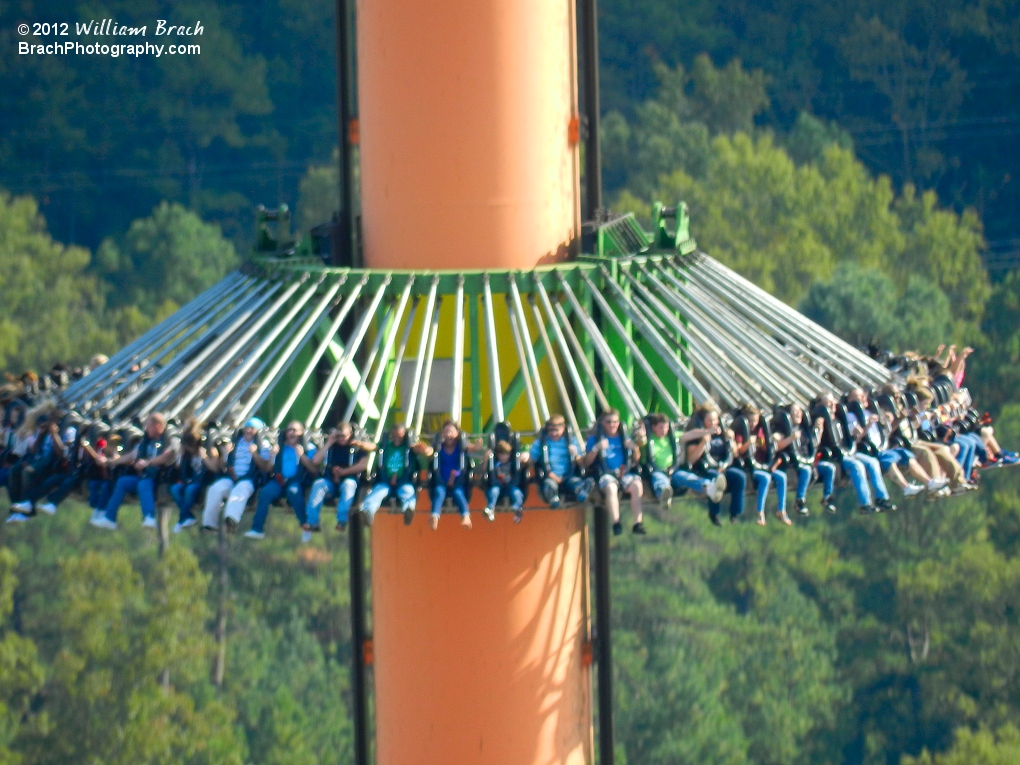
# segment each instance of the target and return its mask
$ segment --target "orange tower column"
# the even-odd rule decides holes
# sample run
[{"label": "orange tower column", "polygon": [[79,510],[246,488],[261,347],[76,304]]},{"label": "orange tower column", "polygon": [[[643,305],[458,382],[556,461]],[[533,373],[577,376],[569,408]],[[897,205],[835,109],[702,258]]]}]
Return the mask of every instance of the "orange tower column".
[{"label": "orange tower column", "polygon": [[[370,268],[425,269],[524,269],[566,257],[578,239],[580,224],[578,171],[574,0],[357,0],[358,102],[364,264]],[[466,531],[449,515],[433,533],[420,513],[410,529],[399,516],[379,514],[372,529],[372,592],[377,763],[381,765],[517,765],[590,764],[593,760],[589,673],[584,659],[588,636],[587,546],[583,510],[530,510],[517,526],[506,513],[490,524],[477,515],[474,530]]]},{"label": "orange tower column", "polygon": [[522,524],[514,525],[509,514],[499,514],[493,524],[477,518],[471,532],[460,528],[458,517],[446,515],[435,533],[420,514],[411,528],[405,528],[400,515],[378,515],[372,529],[372,569],[376,743],[379,765],[590,765],[593,761],[589,674],[584,660],[587,637],[587,548],[583,509],[527,511]]},{"label": "orange tower column", "polygon": [[372,268],[527,269],[542,261],[563,259],[577,238],[580,227],[576,107],[575,0],[358,0],[358,99],[364,265]]}]

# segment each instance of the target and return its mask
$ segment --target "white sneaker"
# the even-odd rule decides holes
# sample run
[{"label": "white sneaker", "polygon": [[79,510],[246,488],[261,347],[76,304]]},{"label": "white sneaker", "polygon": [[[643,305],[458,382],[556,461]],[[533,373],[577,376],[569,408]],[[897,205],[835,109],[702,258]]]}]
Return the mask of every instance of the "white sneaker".
[{"label": "white sneaker", "polygon": [[117,530],[117,523],[110,520],[104,514],[99,517],[91,520],[90,523],[94,527],[107,530]]},{"label": "white sneaker", "polygon": [[36,505],[36,510],[40,511],[49,515],[54,515],[57,511],[57,506],[50,502],[44,502]]},{"label": "white sneaker", "polygon": [[[249,530],[242,536],[249,539],[261,540],[265,538],[265,533],[253,530]],[[310,533],[309,536],[310,539]]]},{"label": "white sneaker", "polygon": [[155,529],[157,525],[155,517],[151,516],[146,516],[143,520],[141,525],[143,529],[144,528]]},{"label": "white sneaker", "polygon": [[712,490],[708,497],[715,503],[719,503],[723,498],[727,485],[727,480],[724,473],[719,473],[712,482]]},{"label": "white sneaker", "polygon": [[21,513],[30,512],[32,509],[32,503],[28,501],[22,501],[11,504],[11,509],[17,512]]},{"label": "white sneaker", "polygon": [[486,518],[490,521],[495,521],[494,507],[486,507],[484,510],[484,514]]},{"label": "white sneaker", "polygon": [[310,543],[312,539],[312,531],[303,531],[301,537],[301,543],[304,544]]},{"label": "white sneaker", "polygon": [[911,497],[915,496],[921,492],[924,491],[925,487],[919,484],[913,482],[902,488],[903,497]]},{"label": "white sneaker", "polygon": [[671,486],[665,486],[662,491],[659,498],[659,503],[660,507],[663,511],[667,511],[670,509],[673,496],[673,492]]},{"label": "white sneaker", "polygon": [[90,519],[90,523],[91,523],[105,516],[104,510],[94,509]]},{"label": "white sneaker", "polygon": [[948,485],[948,480],[944,477],[931,479],[926,486],[927,491],[934,493]]},{"label": "white sneaker", "polygon": [[186,529],[192,526],[197,525],[198,521],[194,518],[188,518],[184,520],[177,523],[173,528],[173,533],[177,534]]},{"label": "white sneaker", "polygon": [[8,518],[5,523],[20,523],[25,522],[29,520],[29,516],[25,515],[21,513],[12,513]]}]

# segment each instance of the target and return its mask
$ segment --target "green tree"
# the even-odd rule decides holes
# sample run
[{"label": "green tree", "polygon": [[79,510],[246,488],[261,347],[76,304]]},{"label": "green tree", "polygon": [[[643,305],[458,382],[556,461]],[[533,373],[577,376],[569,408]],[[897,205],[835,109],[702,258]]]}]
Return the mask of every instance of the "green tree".
[{"label": "green tree", "polygon": [[13,595],[18,582],[14,572],[17,561],[13,553],[5,548],[0,548],[0,765],[16,765],[23,761],[20,755],[13,746],[20,734],[38,723],[32,709],[33,696],[43,685],[43,670],[37,659],[37,649],[32,640],[13,631],[8,623],[13,607]]},{"label": "green tree", "polygon": [[926,750],[918,757],[904,756],[900,765],[1012,765],[1020,760],[1020,731],[1013,724],[1008,724],[993,732],[983,728],[975,731],[963,727],[957,731],[954,744],[948,751],[936,754],[931,753]]},{"label": "green tree", "polygon": [[112,348],[114,337],[102,327],[104,303],[100,287],[95,277],[89,274],[90,253],[81,247],[65,246],[51,239],[35,201],[29,197],[13,197],[0,190],[0,367],[17,370],[28,368],[45,368],[56,362],[81,363],[98,350]]},{"label": "green tree", "polygon": [[813,283],[799,308],[808,317],[858,347],[874,346],[900,351],[920,349],[925,352],[934,352],[950,333],[949,300],[933,283],[920,276],[913,275],[901,296],[890,277],[874,269],[863,269],[852,263],[844,263],[836,269],[830,281]]},{"label": "green tree", "polygon": [[180,306],[222,278],[238,261],[233,245],[223,237],[218,226],[204,222],[196,215],[180,205],[163,202],[148,217],[134,221],[120,240],[107,238],[98,250],[96,260],[104,279],[110,286],[110,299],[115,306],[135,306],[149,317],[154,318],[166,300]]},{"label": "green tree", "polygon": [[[24,749],[32,762],[183,763],[241,763],[243,751],[233,732],[231,711],[199,689],[207,685],[211,642],[205,630],[207,577],[200,573],[192,553],[175,546],[151,568],[148,587],[125,553],[90,553],[65,560],[61,567],[62,602],[58,617],[65,641],[53,660],[53,671],[45,690],[47,715],[52,723],[46,734],[25,742]],[[160,676],[168,672],[170,685],[161,687]]]}]

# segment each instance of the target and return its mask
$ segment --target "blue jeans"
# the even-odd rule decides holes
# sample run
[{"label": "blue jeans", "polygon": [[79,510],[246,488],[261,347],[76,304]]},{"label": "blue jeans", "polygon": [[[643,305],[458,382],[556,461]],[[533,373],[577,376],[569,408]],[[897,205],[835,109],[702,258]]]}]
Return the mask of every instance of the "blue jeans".
[{"label": "blue jeans", "polygon": [[469,516],[469,510],[468,503],[462,486],[458,485],[449,490],[445,484],[438,484],[432,488],[431,494],[432,504],[432,515],[436,516],[440,515],[443,504],[448,494],[462,516]]},{"label": "blue jeans", "polygon": [[54,505],[58,505],[65,499],[78,487],[82,480],[80,476],[75,474],[60,476],[58,480],[48,486],[48,493],[46,497],[47,501]]},{"label": "blue jeans", "polygon": [[259,489],[257,501],[257,507],[252,526],[252,530],[258,532],[264,532],[264,526],[271,504],[281,498],[285,496],[289,505],[293,508],[299,524],[304,525],[306,521],[304,493],[300,481],[291,481],[282,486],[277,480],[271,480]]},{"label": "blue jeans", "polygon": [[797,464],[796,468],[797,474],[796,499],[802,501],[806,498],[806,494],[810,485],[813,473],[812,469],[809,465]]},{"label": "blue jeans", "polygon": [[108,480],[98,479],[92,479],[88,481],[89,497],[89,506],[95,510],[104,510],[109,500],[112,488],[112,482]]},{"label": "blue jeans", "polygon": [[391,496],[395,497],[400,504],[402,510],[414,510],[416,503],[416,491],[410,483],[401,484],[396,487],[392,487],[386,483],[376,483],[362,502],[361,508],[369,517],[370,523],[385,500]]},{"label": "blue jeans", "polygon": [[513,510],[518,510],[522,508],[524,501],[524,493],[518,486],[514,485],[504,487],[495,485],[488,488],[486,494],[487,502],[487,506],[494,508],[501,499],[507,498]]},{"label": "blue jeans", "polygon": [[831,497],[834,491],[836,471],[836,467],[833,463],[826,461],[819,461],[816,466],[817,471],[823,485],[823,497]]},{"label": "blue jeans", "polygon": [[772,472],[756,469],[752,475],[756,488],[757,510],[759,514],[764,514],[768,490],[771,483],[775,483],[778,504],[777,506],[778,512],[785,512],[787,485],[787,478],[785,472],[779,470]]},{"label": "blue jeans", "polygon": [[[863,506],[871,504],[872,500],[871,490],[869,484],[869,477],[875,486],[875,495],[880,499],[888,499],[888,494],[885,490],[885,485],[881,478],[881,469],[877,459],[871,458],[864,455],[855,455],[843,459],[843,468],[850,480],[856,493],[859,505]],[[874,481],[877,473],[878,482]]]},{"label": "blue jeans", "polygon": [[890,496],[886,487],[882,474],[882,468],[878,459],[864,454],[853,455],[864,467],[874,491],[876,497],[880,500],[888,500]]},{"label": "blue jeans", "polygon": [[189,483],[174,483],[169,488],[169,493],[179,509],[179,522],[194,518],[192,511],[202,487],[202,482],[193,482]]},{"label": "blue jeans", "polygon": [[877,457],[883,472],[887,471],[894,465],[901,467],[908,467],[913,456],[912,451],[902,448],[894,448],[881,451]]},{"label": "blue jeans", "polygon": [[960,451],[956,458],[960,463],[963,468],[965,480],[970,481],[975,459],[980,459],[982,462],[987,461],[988,457],[987,451],[982,440],[977,434],[969,433],[957,435],[954,441],[960,445]]},{"label": "blue jeans", "polygon": [[582,502],[584,498],[577,496],[584,482],[582,478],[576,476],[572,476],[564,479],[558,484],[551,479],[547,478],[543,480],[540,486],[540,492],[544,500],[549,504],[552,497],[559,495],[561,499],[567,499],[574,498]]},{"label": "blue jeans", "polygon": [[155,478],[143,478],[132,475],[128,475],[118,478],[105,509],[106,517],[112,522],[116,522],[119,509],[128,493],[134,493],[138,496],[143,518],[155,518]]},{"label": "blue jeans", "polygon": [[347,524],[350,510],[356,496],[358,488],[358,480],[353,477],[344,477],[339,485],[328,478],[319,478],[313,483],[309,494],[307,510],[307,522],[313,526],[319,525],[321,507],[328,498],[336,498],[338,502],[336,516],[338,524]]},{"label": "blue jeans", "polygon": [[[726,493],[731,494],[730,511],[730,518],[740,517],[744,509],[744,493],[746,488],[747,478],[746,472],[740,468],[728,467],[725,472],[727,483]],[[721,511],[720,503],[708,502],[710,518],[717,518]],[[708,470],[708,478],[715,478],[719,472],[715,470]]]},{"label": "blue jeans", "polygon": [[659,498],[666,487],[670,486],[675,494],[680,494],[690,490],[706,493],[708,480],[687,471],[677,469],[669,476],[658,470],[652,470],[649,481],[654,497]]}]

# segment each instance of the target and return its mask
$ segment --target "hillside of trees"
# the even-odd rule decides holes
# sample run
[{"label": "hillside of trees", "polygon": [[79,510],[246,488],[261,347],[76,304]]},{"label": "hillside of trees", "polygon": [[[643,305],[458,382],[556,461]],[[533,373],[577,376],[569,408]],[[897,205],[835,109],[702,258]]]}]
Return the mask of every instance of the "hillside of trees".
[{"label": "hillside of trees", "polygon": [[[1018,71],[1020,5],[1000,0],[972,3],[896,0],[890,3],[601,0],[604,185],[611,205],[647,220],[653,200],[689,202],[693,233],[702,248],[856,344],[931,351],[942,341],[972,345],[966,382],[997,419],[997,435],[1006,448],[1020,447],[1020,270],[1010,268],[1020,235]],[[1014,763],[1020,756],[1020,642],[1020,475],[1003,469],[985,474],[980,492],[938,503],[911,500],[888,517],[814,516],[792,529],[746,524],[715,530],[698,504],[676,503],[670,517],[650,521],[648,538],[616,540],[613,552],[619,763],[950,765]],[[328,0],[223,1],[109,0],[100,7],[75,0],[51,0],[45,14],[59,19],[201,19],[206,31],[198,58],[135,60],[17,56],[14,28],[42,7],[25,1],[0,6],[0,370],[43,369],[53,362],[79,363],[128,341],[234,267],[250,246],[254,204],[288,202],[305,228],[326,218],[337,200],[330,163],[336,144],[333,4]],[[181,534],[163,559],[131,511],[119,535],[89,533],[86,507],[66,505],[56,517],[0,529],[0,763],[349,763],[347,548],[332,533],[300,549],[292,522],[277,513],[261,546],[232,540],[224,580],[214,539]],[[222,684],[216,679],[218,615],[227,623]]]}]

